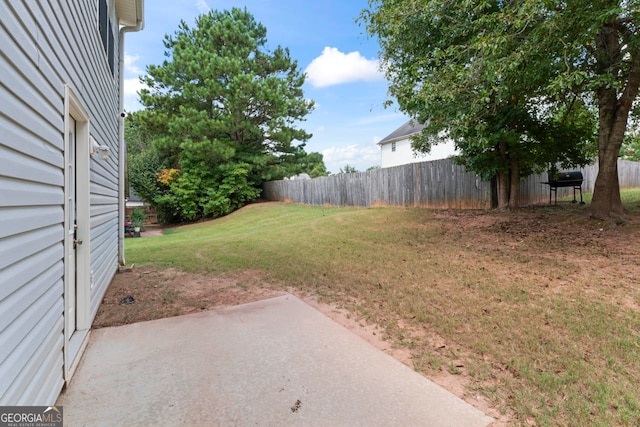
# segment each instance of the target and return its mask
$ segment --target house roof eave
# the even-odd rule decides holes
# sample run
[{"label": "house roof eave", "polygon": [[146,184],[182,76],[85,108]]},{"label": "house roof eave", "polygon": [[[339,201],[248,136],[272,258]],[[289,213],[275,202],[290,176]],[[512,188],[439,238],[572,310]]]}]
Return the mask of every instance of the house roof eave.
[{"label": "house roof eave", "polygon": [[143,21],[143,6],[144,0],[116,0],[116,9],[118,16],[119,24],[123,26],[136,26],[139,22]]},{"label": "house roof eave", "polygon": [[395,142],[397,142],[408,139],[411,136],[415,134],[415,133],[411,134],[401,136],[391,139],[386,139],[386,138],[377,143],[378,146],[386,145]]},{"label": "house roof eave", "polygon": [[390,143],[395,142],[406,139],[415,134],[421,132],[425,125],[418,124],[412,119],[405,123],[393,132],[387,136],[376,144],[380,146]]}]

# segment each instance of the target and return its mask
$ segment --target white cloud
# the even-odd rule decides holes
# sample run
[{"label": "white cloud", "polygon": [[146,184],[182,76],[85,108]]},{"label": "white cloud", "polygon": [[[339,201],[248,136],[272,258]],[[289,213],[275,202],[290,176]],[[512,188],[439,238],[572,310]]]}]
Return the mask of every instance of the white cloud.
[{"label": "white cloud", "polygon": [[358,143],[343,147],[331,147],[322,151],[323,159],[328,170],[333,173],[337,173],[347,165],[354,166],[358,171],[363,171],[372,166],[380,164],[380,148],[374,144],[359,145]]},{"label": "white cloud", "polygon": [[123,83],[124,103],[124,110],[130,112],[138,110],[143,108],[139,102],[139,98],[137,94],[140,90],[146,87],[145,83],[140,82],[139,76],[144,74],[144,72],[136,63],[141,59],[139,55],[124,53],[124,66],[125,76],[130,77],[124,79]]},{"label": "white cloud", "polygon": [[132,78],[128,79],[124,79],[124,110],[130,112],[139,110],[143,108],[139,101],[138,91],[139,91],[147,86],[145,84],[140,82],[139,78]]},{"label": "white cloud", "polygon": [[129,79],[124,79],[124,95],[127,96],[133,95],[137,95],[137,92],[146,87],[148,87],[144,83],[140,82],[139,78],[133,78]]},{"label": "white cloud", "polygon": [[208,13],[212,10],[211,9],[208,5],[205,0],[196,0],[196,5],[200,13]]},{"label": "white cloud", "polygon": [[139,68],[135,63],[140,59],[139,55],[131,55],[125,52],[124,57],[124,68],[126,73],[130,74],[134,74],[138,75],[143,74],[143,70]]},{"label": "white cloud", "polygon": [[325,47],[321,55],[313,60],[305,70],[308,76],[308,79],[312,86],[317,87],[323,87],[359,81],[373,81],[382,80],[385,76],[378,70],[379,60],[368,59],[364,57],[357,51],[348,53],[339,52],[338,48]]}]

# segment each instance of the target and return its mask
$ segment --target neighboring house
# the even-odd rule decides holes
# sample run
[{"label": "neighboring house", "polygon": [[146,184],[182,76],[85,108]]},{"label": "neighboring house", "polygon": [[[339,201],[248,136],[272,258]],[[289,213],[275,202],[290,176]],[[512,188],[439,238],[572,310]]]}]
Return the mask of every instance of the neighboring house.
[{"label": "neighboring house", "polygon": [[128,210],[130,208],[131,210],[137,207],[144,207],[145,205],[144,201],[136,194],[134,190],[130,188],[129,191],[129,196],[130,197],[126,198],[126,202],[125,205]]},{"label": "neighboring house", "polygon": [[129,197],[125,199],[125,219],[130,219],[133,212],[136,208],[140,208],[144,211],[147,216],[147,223],[157,223],[157,216],[155,207],[149,205],[142,200],[135,192],[131,187],[129,190]]},{"label": "neighboring house", "polygon": [[0,405],[53,405],[65,383],[69,381],[87,342],[88,333],[103,296],[120,263],[124,263],[123,244],[124,196],[124,164],[122,102],[123,35],[143,28],[143,0],[1,0],[0,8]]},{"label": "neighboring house", "polygon": [[426,154],[421,153],[417,153],[412,149],[411,144],[410,137],[415,134],[421,132],[424,126],[416,123],[412,119],[404,124],[378,143],[381,149],[381,167],[384,168],[419,162],[442,159],[450,157],[457,154],[454,145],[452,141],[442,143],[432,146],[430,153]]}]

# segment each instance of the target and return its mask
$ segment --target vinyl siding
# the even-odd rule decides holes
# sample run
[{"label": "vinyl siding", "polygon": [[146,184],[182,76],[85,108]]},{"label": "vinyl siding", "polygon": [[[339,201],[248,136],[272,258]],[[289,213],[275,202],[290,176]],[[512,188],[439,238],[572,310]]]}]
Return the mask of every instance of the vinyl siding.
[{"label": "vinyl siding", "polygon": [[[97,28],[97,0],[6,0],[0,2],[0,138],[0,344],[0,405],[50,405],[54,403],[63,385],[64,307],[64,119],[64,84],[71,87],[90,116],[90,134],[99,144],[110,146],[109,160],[90,160],[90,261],[92,283],[78,286],[90,286],[90,312],[92,320],[106,289],[117,269],[118,224],[118,67],[114,76],[110,71]],[[113,27],[117,50],[117,26]]]},{"label": "vinyl siding", "polygon": [[426,154],[422,153],[417,153],[412,149],[409,137],[396,140],[396,150],[392,152],[392,142],[387,142],[380,145],[381,149],[381,167],[384,168],[397,166],[412,163],[444,159],[457,154],[456,153],[455,147],[452,141],[435,145],[431,149],[430,153]]}]

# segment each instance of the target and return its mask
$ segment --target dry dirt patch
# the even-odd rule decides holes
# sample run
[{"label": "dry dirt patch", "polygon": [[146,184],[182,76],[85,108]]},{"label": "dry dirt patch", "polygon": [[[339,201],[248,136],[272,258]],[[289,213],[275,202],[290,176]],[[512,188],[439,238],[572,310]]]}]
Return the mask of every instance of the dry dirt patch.
[{"label": "dry dirt patch", "polygon": [[173,269],[158,269],[151,267],[130,268],[117,274],[109,287],[97,314],[93,327],[97,328],[120,325],[204,311],[219,307],[241,304],[282,295],[283,292],[263,287],[259,279],[258,273],[254,271],[245,271],[232,276],[219,277],[186,273]]}]

